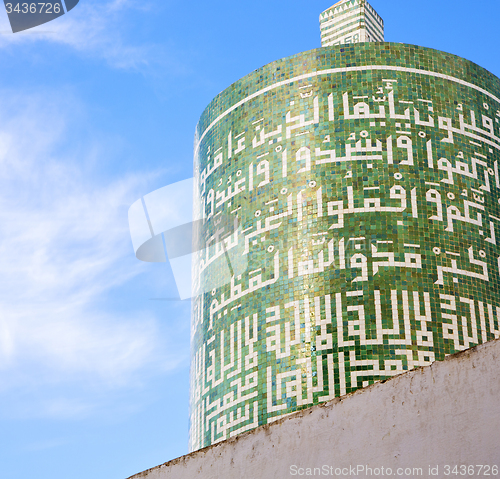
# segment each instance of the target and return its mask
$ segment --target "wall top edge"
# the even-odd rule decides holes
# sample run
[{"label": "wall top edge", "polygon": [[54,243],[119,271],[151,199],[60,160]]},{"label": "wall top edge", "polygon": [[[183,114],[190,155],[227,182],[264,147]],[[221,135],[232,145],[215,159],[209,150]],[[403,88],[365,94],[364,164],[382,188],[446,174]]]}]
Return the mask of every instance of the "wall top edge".
[{"label": "wall top edge", "polygon": [[332,408],[341,403],[360,397],[364,397],[376,390],[380,391],[399,386],[405,389],[414,379],[418,375],[434,377],[438,374],[448,374],[450,364],[470,364],[472,368],[476,362],[484,361],[488,354],[500,354],[500,339],[495,339],[466,350],[458,352],[449,356],[443,361],[437,361],[428,366],[414,369],[350,393],[344,396],[336,398],[319,405],[312,406],[306,409],[300,410],[284,416],[273,423],[260,426],[252,430],[226,440],[195,451],[129,477],[128,479],[141,479],[159,477],[165,471],[177,466],[188,467],[190,463],[198,458],[204,458],[211,451],[217,449],[221,450],[229,444],[235,444],[243,442],[248,438],[254,436],[263,430],[279,430],[283,423],[292,420],[303,417],[315,410]]}]

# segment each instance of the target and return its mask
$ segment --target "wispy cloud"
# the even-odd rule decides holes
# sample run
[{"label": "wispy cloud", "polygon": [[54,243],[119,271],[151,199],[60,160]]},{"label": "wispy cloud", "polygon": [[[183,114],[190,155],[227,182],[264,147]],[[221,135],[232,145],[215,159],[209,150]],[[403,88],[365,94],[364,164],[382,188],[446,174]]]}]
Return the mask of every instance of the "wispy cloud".
[{"label": "wispy cloud", "polygon": [[[66,147],[67,131],[75,126],[71,117],[79,107],[67,98],[59,103],[49,102],[46,95],[16,97],[0,91],[0,206],[0,393],[13,389],[23,389],[84,379],[100,388],[114,388],[133,385],[139,372],[171,370],[187,357],[165,334],[165,329],[150,312],[138,311],[117,312],[103,306],[103,299],[109,292],[126,284],[142,271],[143,265],[134,259],[127,224],[127,207],[138,197],[150,177],[140,174],[107,179],[85,164],[95,164],[95,145],[91,145],[76,154]],[[40,413],[66,415],[88,412],[89,404],[62,398],[39,407]]]},{"label": "wispy cloud", "polygon": [[15,45],[31,44],[41,42],[64,45],[85,55],[104,59],[112,66],[117,68],[141,70],[147,68],[160,61],[167,62],[175,69],[182,70],[182,63],[172,57],[172,51],[168,52],[159,45],[151,43],[136,43],[133,27],[133,21],[134,15],[154,15],[155,11],[151,6],[151,2],[141,2],[137,0],[82,0],[77,6],[67,14],[51,22],[39,26],[33,29],[15,34],[9,34],[10,26],[4,8],[0,18],[0,30],[5,33],[0,36],[0,49]]},{"label": "wispy cloud", "polygon": [[39,441],[31,443],[26,445],[25,450],[28,452],[42,451],[46,451],[51,449],[58,448],[67,444],[68,441],[64,440],[56,440],[52,439],[52,440]]}]

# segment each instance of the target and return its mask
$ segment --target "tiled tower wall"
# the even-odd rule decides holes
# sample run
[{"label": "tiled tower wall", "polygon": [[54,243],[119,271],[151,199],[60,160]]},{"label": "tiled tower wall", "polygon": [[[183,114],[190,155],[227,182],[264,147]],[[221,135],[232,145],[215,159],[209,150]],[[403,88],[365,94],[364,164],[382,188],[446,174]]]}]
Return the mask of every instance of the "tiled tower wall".
[{"label": "tiled tower wall", "polygon": [[[500,336],[500,174],[500,80],[471,62],[446,53],[410,45],[365,43],[349,46],[321,48],[271,63],[236,82],[210,102],[198,123],[195,146],[195,171],[199,184],[196,200],[207,216],[204,234],[211,236],[222,213],[239,217],[242,233],[237,241],[249,264],[247,272],[193,301],[190,427],[190,449],[195,450],[272,421],[278,417],[346,393]],[[235,248],[235,241],[228,239],[226,249]]]},{"label": "tiled tower wall", "polygon": [[342,44],[365,42],[384,42],[384,23],[382,19],[373,8],[366,0],[344,0],[334,5],[320,14],[321,43],[323,47]]}]

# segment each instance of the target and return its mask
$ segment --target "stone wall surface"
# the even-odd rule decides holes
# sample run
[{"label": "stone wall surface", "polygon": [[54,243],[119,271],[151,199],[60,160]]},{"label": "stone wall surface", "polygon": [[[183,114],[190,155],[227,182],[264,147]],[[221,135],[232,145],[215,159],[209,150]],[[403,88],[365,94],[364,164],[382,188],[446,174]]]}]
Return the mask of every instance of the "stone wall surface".
[{"label": "stone wall surface", "polygon": [[[208,479],[231,478],[267,479],[309,476],[330,477],[379,477],[389,475],[387,468],[397,477],[497,477],[500,464],[500,340],[494,340],[425,367],[407,372],[385,382],[380,382],[341,398],[288,415],[272,424],[259,427],[239,436],[195,452],[134,476],[130,479],[191,479],[197,477]],[[468,467],[466,475],[461,474],[463,465]]]}]

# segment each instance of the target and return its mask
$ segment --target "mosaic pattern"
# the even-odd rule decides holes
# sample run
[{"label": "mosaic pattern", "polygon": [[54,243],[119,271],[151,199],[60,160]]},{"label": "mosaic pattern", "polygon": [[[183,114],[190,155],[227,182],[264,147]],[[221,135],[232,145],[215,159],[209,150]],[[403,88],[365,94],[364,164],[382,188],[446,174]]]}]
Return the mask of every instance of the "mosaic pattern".
[{"label": "mosaic pattern", "polygon": [[328,46],[364,42],[384,42],[384,23],[382,19],[373,8],[366,0],[342,0],[323,12],[320,17],[321,43],[323,47]]},{"label": "mosaic pattern", "polygon": [[[355,45],[321,48],[271,63],[233,84],[210,103],[198,123],[195,146],[196,209],[205,212],[204,241],[223,237],[224,252],[239,247],[248,262],[248,270],[224,285],[193,299],[190,425],[190,450],[197,450],[304,408],[317,404],[492,339],[500,337],[500,193],[500,79],[467,60],[437,51],[404,44],[363,43]],[[200,253],[193,273],[202,281],[218,272],[209,265],[218,253],[209,246]],[[229,214],[238,219],[240,235],[218,232],[218,217]]]}]

